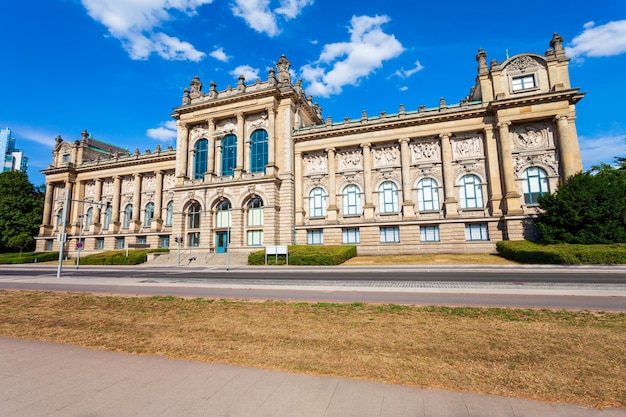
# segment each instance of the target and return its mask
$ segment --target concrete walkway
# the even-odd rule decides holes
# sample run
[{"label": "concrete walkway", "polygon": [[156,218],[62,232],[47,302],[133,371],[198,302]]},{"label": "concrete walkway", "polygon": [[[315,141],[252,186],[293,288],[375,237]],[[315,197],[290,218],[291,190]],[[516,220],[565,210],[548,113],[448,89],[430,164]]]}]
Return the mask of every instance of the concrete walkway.
[{"label": "concrete walkway", "polygon": [[523,417],[626,417],[626,408],[598,410],[569,404],[555,404],[485,395],[419,389],[402,386],[326,377],[309,376],[223,365],[92,350],[59,344],[0,337],[0,416],[7,417],[191,417],[195,416],[252,417],[370,417],[431,417]]}]

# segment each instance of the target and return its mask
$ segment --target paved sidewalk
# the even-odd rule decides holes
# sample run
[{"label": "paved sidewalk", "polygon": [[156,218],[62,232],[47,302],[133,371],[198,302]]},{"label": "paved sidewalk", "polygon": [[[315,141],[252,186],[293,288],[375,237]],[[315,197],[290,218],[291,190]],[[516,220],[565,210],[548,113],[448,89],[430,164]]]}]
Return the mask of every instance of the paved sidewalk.
[{"label": "paved sidewalk", "polygon": [[226,417],[351,417],[413,417],[523,417],[626,417],[626,408],[598,410],[569,404],[555,404],[485,395],[419,389],[402,386],[326,377],[317,377],[231,366],[93,350],[58,344],[0,337],[0,415],[4,417],[128,417],[132,416],[165,417],[221,416]]}]

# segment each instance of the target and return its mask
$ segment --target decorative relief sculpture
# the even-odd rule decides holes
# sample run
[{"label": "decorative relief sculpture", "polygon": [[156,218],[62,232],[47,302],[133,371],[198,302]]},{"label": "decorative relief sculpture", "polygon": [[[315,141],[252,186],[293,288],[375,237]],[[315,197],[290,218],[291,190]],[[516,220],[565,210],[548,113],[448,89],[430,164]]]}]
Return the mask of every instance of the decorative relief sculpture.
[{"label": "decorative relief sculpture", "polygon": [[200,125],[196,125],[191,129],[190,136],[191,140],[195,140],[202,137],[207,138],[208,138],[208,129],[204,126]]},{"label": "decorative relief sculpture", "polygon": [[532,155],[519,155],[514,158],[514,171],[517,178],[520,178],[521,175],[526,168],[537,165],[550,168],[552,171],[551,175],[558,175],[559,164],[553,151],[545,153]]},{"label": "decorative relief sculpture", "polygon": [[514,141],[517,148],[537,148],[546,146],[547,133],[547,129],[529,125],[518,127],[512,130]]},{"label": "decorative relief sculpture", "polygon": [[103,192],[102,190],[103,195],[112,195],[114,190],[114,185],[113,181],[105,181],[103,184]]},{"label": "decorative relief sculpture", "polygon": [[374,149],[374,166],[380,166],[399,165],[399,150],[397,146],[388,146]]},{"label": "decorative relief sculpture", "polygon": [[327,171],[327,159],[326,155],[320,154],[316,154],[314,155],[308,155],[304,158],[305,166],[305,172],[310,173],[321,173]]},{"label": "decorative relief sculpture", "polygon": [[338,166],[340,171],[349,170],[357,170],[362,168],[362,154],[360,150],[349,150],[338,154]]},{"label": "decorative relief sculpture", "polygon": [[85,186],[85,196],[88,197],[93,197],[95,194],[95,182],[87,182]]},{"label": "decorative relief sculpture", "polygon": [[421,162],[425,160],[433,160],[437,159],[440,154],[440,147],[439,142],[435,141],[419,141],[408,144],[411,150],[412,162],[415,163]]},{"label": "decorative relief sculpture", "polygon": [[122,182],[122,192],[125,193],[133,193],[134,179],[134,178],[130,177],[132,178],[124,178]]},{"label": "decorative relief sculpture", "polygon": [[452,140],[453,158],[458,159],[472,157],[477,157],[482,156],[481,141],[480,137],[472,137],[459,140]]},{"label": "decorative relief sculpture", "polygon": [[254,120],[249,122],[248,126],[248,130],[251,131],[255,129],[262,128],[267,128],[268,126],[268,116],[267,112],[264,112],[257,116],[258,117]]},{"label": "decorative relief sculpture", "polygon": [[169,189],[174,188],[176,183],[176,179],[174,175],[174,174],[169,173],[171,174],[166,174],[164,177],[164,189]]},{"label": "decorative relief sculpture", "polygon": [[143,189],[146,190],[154,190],[156,187],[156,177],[155,175],[145,176],[142,182]]},{"label": "decorative relief sculpture", "polygon": [[235,134],[237,129],[237,127],[235,123],[231,120],[227,120],[226,122],[221,129],[223,133],[227,135],[230,134]]},{"label": "decorative relief sculpture", "polygon": [[537,67],[539,66],[536,60],[529,56],[525,55],[514,59],[507,66],[507,70],[519,71]]}]

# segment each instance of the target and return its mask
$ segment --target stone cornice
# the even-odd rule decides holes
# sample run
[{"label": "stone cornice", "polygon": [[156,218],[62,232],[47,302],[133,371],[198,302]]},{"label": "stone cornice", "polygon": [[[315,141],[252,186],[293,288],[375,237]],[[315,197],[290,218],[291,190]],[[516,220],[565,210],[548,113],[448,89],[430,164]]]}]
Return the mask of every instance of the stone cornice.
[{"label": "stone cornice", "polygon": [[489,103],[488,110],[493,112],[502,109],[525,106],[536,104],[566,100],[571,104],[575,104],[583,98],[585,94],[580,92],[579,89],[571,89],[548,93],[542,93],[533,95],[508,97],[510,98],[495,100]]}]

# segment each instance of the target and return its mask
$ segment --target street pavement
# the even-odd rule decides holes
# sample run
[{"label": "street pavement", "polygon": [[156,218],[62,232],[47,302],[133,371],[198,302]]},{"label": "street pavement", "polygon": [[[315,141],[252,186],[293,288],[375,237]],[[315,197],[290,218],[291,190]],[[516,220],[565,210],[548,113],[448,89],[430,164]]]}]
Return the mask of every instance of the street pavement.
[{"label": "street pavement", "polygon": [[311,376],[225,365],[94,350],[53,343],[0,337],[0,416],[5,417],[210,417],[214,416],[231,417],[394,417],[626,417],[626,408],[594,409],[571,404],[551,403],[469,393],[462,393],[328,377]]}]

